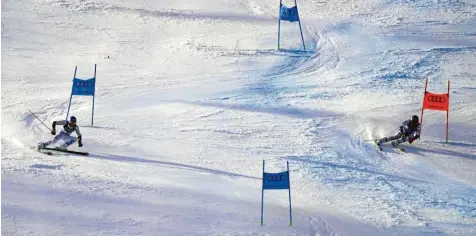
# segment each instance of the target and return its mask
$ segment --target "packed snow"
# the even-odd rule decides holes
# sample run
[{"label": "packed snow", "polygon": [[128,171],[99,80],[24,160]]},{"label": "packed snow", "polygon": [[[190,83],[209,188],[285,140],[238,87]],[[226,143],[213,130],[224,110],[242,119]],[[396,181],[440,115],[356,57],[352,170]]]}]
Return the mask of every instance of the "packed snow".
[{"label": "packed snow", "polygon": [[[436,235],[476,235],[476,0],[363,0],[341,1],[297,0],[306,51],[302,47],[298,22],[281,21],[281,50],[277,50],[279,0],[127,0],[2,0],[1,133],[1,235]],[[84,146],[72,145],[68,149],[89,152],[88,156],[55,152],[50,156],[36,151],[37,143],[53,139],[49,129],[53,121],[66,118],[75,66],[78,78],[93,78],[95,63],[98,69],[92,126],[92,96],[73,96],[70,114],[78,118]],[[393,135],[402,122],[414,115],[420,116],[426,78],[429,92],[445,93],[450,80],[449,139],[446,143],[446,112],[424,110],[422,137],[412,144],[404,143],[405,153],[385,143],[381,152],[370,139]],[[260,223],[263,159],[267,172],[282,172],[289,160],[292,201],[292,227],[289,223],[288,191],[264,191],[264,226]],[[283,0],[286,6],[293,6],[295,1]]]}]

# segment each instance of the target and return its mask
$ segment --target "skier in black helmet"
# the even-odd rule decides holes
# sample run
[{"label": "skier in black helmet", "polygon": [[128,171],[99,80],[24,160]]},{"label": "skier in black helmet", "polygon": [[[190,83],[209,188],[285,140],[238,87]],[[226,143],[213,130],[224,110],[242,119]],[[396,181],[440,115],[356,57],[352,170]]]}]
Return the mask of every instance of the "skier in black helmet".
[{"label": "skier in black helmet", "polygon": [[382,139],[377,140],[377,145],[379,145],[383,143],[392,141],[392,146],[396,147],[400,144],[407,141],[411,144],[414,141],[420,137],[421,125],[419,122],[419,119],[417,115],[413,115],[412,118],[402,123],[399,130],[394,136],[381,138]]},{"label": "skier in black helmet", "polygon": [[[61,140],[64,140],[64,143],[56,147],[59,149],[63,149],[64,150],[69,146],[75,142],[78,141],[79,147],[82,147],[82,138],[81,134],[79,130],[79,126],[76,124],[77,120],[75,116],[71,116],[70,121],[66,120],[53,121],[51,134],[56,135],[53,140],[47,141],[48,142],[43,142],[38,144],[38,150],[44,148],[49,145],[53,143],[55,143]],[[57,135],[56,134],[56,125],[61,125],[63,126],[63,130]],[[72,132],[76,132],[78,138],[70,136]]]}]

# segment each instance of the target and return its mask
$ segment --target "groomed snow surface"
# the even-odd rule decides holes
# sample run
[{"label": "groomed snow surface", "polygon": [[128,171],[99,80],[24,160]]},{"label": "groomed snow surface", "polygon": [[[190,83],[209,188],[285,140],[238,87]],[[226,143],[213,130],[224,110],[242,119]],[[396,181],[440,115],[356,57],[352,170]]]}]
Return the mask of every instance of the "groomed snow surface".
[{"label": "groomed snow surface", "polygon": [[[281,51],[277,51],[278,0],[126,0],[2,0],[1,131],[1,191],[2,235],[376,235],[476,235],[476,2],[472,0],[364,0],[340,1],[300,0],[298,5],[306,51],[302,51],[298,23],[281,22]],[[74,69],[78,65],[77,77],[87,79],[93,76],[95,63],[97,71],[94,123],[91,127],[92,98],[76,96],[72,99],[71,114],[77,117],[83,137],[83,148],[73,144],[69,149],[88,151],[90,156],[62,154],[46,155],[36,152],[36,144],[53,138],[48,129],[30,113],[29,109],[50,127],[52,121],[66,118]],[[445,142],[446,112],[425,111],[421,139],[410,145],[405,143],[406,153],[385,145],[382,153],[368,139],[393,135],[401,123],[415,114],[420,116],[425,78],[430,92],[445,93],[450,79],[449,141]],[[290,167],[293,222],[289,227],[288,191],[265,191],[264,226],[260,226],[262,160],[266,160],[266,172],[284,172],[288,160]],[[282,1],[291,7],[294,1]]]}]

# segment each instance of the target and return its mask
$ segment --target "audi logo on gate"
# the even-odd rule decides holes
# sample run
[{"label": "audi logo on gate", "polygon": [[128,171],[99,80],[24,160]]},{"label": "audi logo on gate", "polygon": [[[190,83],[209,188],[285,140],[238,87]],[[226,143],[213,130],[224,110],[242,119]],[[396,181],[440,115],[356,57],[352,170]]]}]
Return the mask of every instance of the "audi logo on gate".
[{"label": "audi logo on gate", "polygon": [[284,181],[285,179],[285,175],[269,175],[268,177],[267,175],[267,179],[268,181],[277,182]]},{"label": "audi logo on gate", "polygon": [[429,96],[428,95],[427,100],[431,102],[444,103],[446,102],[446,98],[445,97],[433,96]]},{"label": "audi logo on gate", "polygon": [[86,82],[82,81],[80,82],[76,82],[76,86],[81,88],[84,87],[93,87],[93,82]]}]

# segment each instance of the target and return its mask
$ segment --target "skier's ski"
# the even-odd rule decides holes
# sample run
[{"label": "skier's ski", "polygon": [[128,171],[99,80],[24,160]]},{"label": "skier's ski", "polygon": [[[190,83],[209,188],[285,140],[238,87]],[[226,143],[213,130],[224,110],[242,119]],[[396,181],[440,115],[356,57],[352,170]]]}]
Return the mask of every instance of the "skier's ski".
[{"label": "skier's ski", "polygon": [[[82,152],[69,150],[65,149],[51,148],[46,147],[44,148],[39,149],[42,150],[46,150],[62,152],[76,154],[80,155],[84,155],[86,156],[90,154],[87,152]],[[50,155],[52,154],[48,154],[52,152],[50,152],[46,154]]]},{"label": "skier's ski", "polygon": [[43,151],[39,150],[38,152],[49,155],[53,155],[54,154],[50,151]]},{"label": "skier's ski", "polygon": [[392,142],[392,146],[397,149],[398,149],[403,152],[406,152],[404,151],[406,150],[398,145],[394,145]]},{"label": "skier's ski", "polygon": [[39,152],[45,154],[50,155],[54,154],[50,151],[46,151],[41,148],[37,146],[35,146],[31,147],[32,151],[33,149]]},{"label": "skier's ski", "polygon": [[379,143],[378,145],[378,139],[375,139],[373,140],[375,144],[379,149],[381,151],[383,151],[383,149],[380,145]]}]

